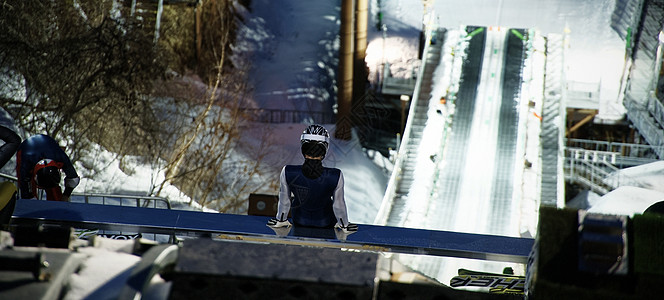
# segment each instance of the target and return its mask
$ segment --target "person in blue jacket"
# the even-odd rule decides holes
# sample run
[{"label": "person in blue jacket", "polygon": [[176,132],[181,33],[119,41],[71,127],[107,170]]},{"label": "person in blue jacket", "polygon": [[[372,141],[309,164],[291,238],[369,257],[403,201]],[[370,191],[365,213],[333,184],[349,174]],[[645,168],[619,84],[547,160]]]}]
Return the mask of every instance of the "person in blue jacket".
[{"label": "person in blue jacket", "polygon": [[311,125],[306,128],[301,136],[301,151],[305,159],[303,165],[287,165],[283,167],[280,176],[280,191],[276,217],[269,220],[268,225],[272,227],[287,227],[292,225],[287,219],[290,212],[295,227],[299,226],[323,228],[339,228],[345,231],[357,231],[357,225],[349,222],[347,215],[347,210],[344,198],[344,178],[340,169],[323,167],[322,161],[326,154],[329,146],[329,135],[326,129],[319,125]]},{"label": "person in blue jacket", "polygon": [[[11,181],[5,181],[0,183],[0,229],[6,230],[10,222],[15,207],[16,199],[16,187]],[[11,159],[11,157],[15,154],[21,143],[21,139],[15,132],[8,128],[0,125],[0,139],[5,143],[0,148],[0,169]]]},{"label": "person in blue jacket", "polygon": [[[79,184],[80,179],[70,159],[54,139],[49,136],[41,134],[30,137],[21,143],[17,153],[17,175],[21,199],[27,199],[36,198],[38,188],[45,190],[47,196],[47,200],[54,201],[68,201],[74,188]],[[65,189],[63,193],[60,186],[61,178],[61,169],[65,175],[64,183]]]}]

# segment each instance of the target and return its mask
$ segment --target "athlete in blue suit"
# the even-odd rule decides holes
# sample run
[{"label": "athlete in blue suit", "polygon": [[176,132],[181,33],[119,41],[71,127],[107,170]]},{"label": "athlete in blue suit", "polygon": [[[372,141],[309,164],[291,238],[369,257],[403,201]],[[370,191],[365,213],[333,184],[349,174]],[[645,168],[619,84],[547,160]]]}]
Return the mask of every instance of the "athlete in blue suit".
[{"label": "athlete in blue suit", "polygon": [[344,198],[344,178],[340,169],[323,167],[322,160],[326,155],[329,145],[329,135],[326,129],[319,125],[311,125],[306,128],[301,136],[301,151],[306,161],[301,165],[285,165],[280,175],[280,190],[277,216],[269,221],[268,225],[274,227],[286,227],[291,225],[287,218],[290,211],[294,225],[299,226],[325,228],[331,228],[336,227],[348,231],[357,231],[357,225],[349,223],[347,215],[347,210]]},{"label": "athlete in blue suit", "polygon": [[[54,139],[46,135],[41,134],[33,136],[23,141],[20,146],[17,155],[17,175],[19,184],[20,196],[23,199],[35,198],[37,188],[44,189],[47,195],[47,200],[60,201],[68,201],[73,190],[79,183],[80,179],[70,159]],[[60,170],[64,171],[65,175],[65,190],[63,194],[60,186],[61,179]]]}]

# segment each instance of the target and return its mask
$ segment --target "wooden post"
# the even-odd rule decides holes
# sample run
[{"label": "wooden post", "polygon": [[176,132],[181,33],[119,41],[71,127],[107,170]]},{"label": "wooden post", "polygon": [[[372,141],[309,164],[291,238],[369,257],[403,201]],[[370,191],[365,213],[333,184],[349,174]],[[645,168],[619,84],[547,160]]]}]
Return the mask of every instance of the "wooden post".
[{"label": "wooden post", "polygon": [[355,57],[356,63],[361,63],[364,68],[364,60],[366,56],[367,41],[368,7],[368,0],[357,0],[356,16],[355,47]]},{"label": "wooden post", "polygon": [[352,99],[353,67],[353,47],[354,41],[353,30],[354,0],[342,0],[341,15],[340,42],[338,85],[337,101],[338,109],[335,136],[337,139],[350,140],[351,136],[352,123],[350,113]]},{"label": "wooden post", "polygon": [[368,4],[368,0],[356,0],[355,23],[355,40],[353,76],[352,102],[354,106],[362,106],[359,102],[364,101],[366,90],[368,75],[368,69],[365,61],[367,44]]}]

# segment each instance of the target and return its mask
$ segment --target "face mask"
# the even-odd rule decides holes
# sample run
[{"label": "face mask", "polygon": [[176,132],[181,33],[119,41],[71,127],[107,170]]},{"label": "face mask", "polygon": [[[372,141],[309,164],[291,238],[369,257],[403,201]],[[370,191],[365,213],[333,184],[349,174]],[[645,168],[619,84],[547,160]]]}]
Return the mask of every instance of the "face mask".
[{"label": "face mask", "polygon": [[308,178],[313,179],[315,179],[321,176],[323,172],[323,169],[322,160],[314,159],[305,159],[305,161],[303,165],[302,166],[302,171],[304,175]]}]

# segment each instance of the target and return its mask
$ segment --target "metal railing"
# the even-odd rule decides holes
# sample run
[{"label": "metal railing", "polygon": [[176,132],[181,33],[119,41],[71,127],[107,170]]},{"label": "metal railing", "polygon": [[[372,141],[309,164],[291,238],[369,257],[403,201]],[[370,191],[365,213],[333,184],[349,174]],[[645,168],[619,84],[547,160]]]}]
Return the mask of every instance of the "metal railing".
[{"label": "metal railing", "polygon": [[[171,203],[167,198],[161,197],[112,194],[82,193],[72,193],[69,202],[107,205],[127,206],[164,209],[172,209]],[[16,176],[0,173],[0,177],[16,183],[18,181]],[[45,198],[43,189],[38,191],[37,199],[43,199]]]},{"label": "metal railing", "polygon": [[334,115],[322,112],[301,111],[295,110],[279,110],[252,108],[244,108],[243,110],[253,121],[264,123],[304,123],[302,122],[325,124],[330,124],[335,123],[335,119]]},{"label": "metal railing", "polygon": [[70,200],[70,202],[80,203],[95,204],[107,205],[128,206],[149,208],[168,209],[172,209],[170,202],[167,198],[148,196],[136,196],[128,195],[106,194],[81,193],[72,193]]},{"label": "metal railing", "polygon": [[602,141],[579,139],[567,139],[566,145],[570,151],[574,149],[582,149],[590,151],[607,152],[616,154],[611,163],[620,168],[640,165],[653,162],[658,161],[657,154],[662,151],[661,146],[654,146],[641,144],[625,143]]},{"label": "metal railing", "polygon": [[598,194],[603,195],[622,185],[641,186],[635,179],[618,173],[619,169],[615,164],[621,155],[617,152],[599,151],[576,148],[565,148],[565,158],[564,171],[566,180],[580,183]]}]

